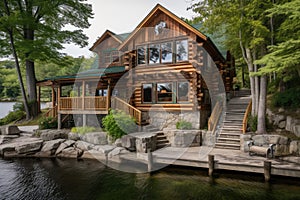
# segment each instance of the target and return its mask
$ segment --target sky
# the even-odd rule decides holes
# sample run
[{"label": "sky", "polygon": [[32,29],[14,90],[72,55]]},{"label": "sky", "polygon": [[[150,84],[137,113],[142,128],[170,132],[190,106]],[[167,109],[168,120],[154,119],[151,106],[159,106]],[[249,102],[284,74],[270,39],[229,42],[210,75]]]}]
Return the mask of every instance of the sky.
[{"label": "sky", "polygon": [[192,11],[187,11],[187,9],[190,5],[193,0],[88,0],[87,2],[91,4],[93,8],[94,18],[90,20],[91,26],[83,32],[89,37],[89,45],[83,49],[78,46],[72,45],[65,45],[66,48],[64,52],[74,57],[84,56],[86,57],[93,56],[89,49],[93,44],[107,29],[117,34],[123,33],[127,33],[133,31],[137,26],[158,3],[165,7],[179,17],[191,19],[194,15]]}]

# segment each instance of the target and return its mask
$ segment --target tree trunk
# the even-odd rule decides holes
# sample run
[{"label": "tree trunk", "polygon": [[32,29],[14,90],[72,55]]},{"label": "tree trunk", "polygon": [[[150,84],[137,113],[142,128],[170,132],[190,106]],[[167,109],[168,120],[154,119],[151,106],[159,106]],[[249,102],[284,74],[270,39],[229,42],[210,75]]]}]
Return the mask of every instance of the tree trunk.
[{"label": "tree trunk", "polygon": [[266,105],[267,87],[267,79],[266,75],[262,75],[260,79],[260,93],[258,113],[258,117],[257,132],[259,134],[265,134],[266,132]]},{"label": "tree trunk", "polygon": [[250,75],[252,71],[253,72],[254,71],[254,67],[253,62],[251,51],[249,48],[246,48],[246,58],[244,58],[247,63],[248,68],[249,72],[250,85],[251,90],[252,106],[251,115],[254,116],[255,116],[256,112],[255,114],[256,106],[255,108],[256,104],[256,95],[259,95],[257,94],[256,93],[255,84],[255,80],[253,76]]},{"label": "tree trunk", "polygon": [[[35,75],[34,62],[30,60],[29,59],[30,52],[29,52],[25,54],[26,60],[26,78],[28,95],[28,99],[30,103],[30,108],[32,117],[36,117],[38,114],[37,96],[36,85],[36,79]],[[34,40],[34,30],[32,30],[32,29],[28,27],[24,29],[24,39],[32,41]]]},{"label": "tree trunk", "polygon": [[[31,117],[26,94],[23,81],[19,62],[18,57],[15,46],[13,34],[13,30],[10,26],[10,28],[7,28],[8,33],[10,41],[10,45],[12,49],[13,55],[15,60],[17,73],[19,82],[20,83],[20,87],[24,105],[24,107],[26,114],[26,120],[29,120],[30,118]],[[10,10],[9,12],[8,2],[5,0],[3,0],[7,16],[10,16]]]},{"label": "tree trunk", "polygon": [[242,88],[246,87],[245,86],[245,69],[243,64],[242,69]]}]

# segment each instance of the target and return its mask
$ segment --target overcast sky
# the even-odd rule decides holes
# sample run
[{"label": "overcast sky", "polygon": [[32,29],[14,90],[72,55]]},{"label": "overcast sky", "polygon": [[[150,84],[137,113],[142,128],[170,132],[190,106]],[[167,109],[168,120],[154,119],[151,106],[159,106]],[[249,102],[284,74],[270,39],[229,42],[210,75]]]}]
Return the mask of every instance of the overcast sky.
[{"label": "overcast sky", "polygon": [[109,30],[117,34],[131,32],[146,16],[158,3],[165,7],[179,17],[183,17],[191,19],[193,15],[192,11],[187,11],[187,9],[193,0],[88,0],[88,2],[92,4],[93,8],[94,18],[90,20],[91,25],[88,30],[84,30],[85,34],[89,37],[89,46],[84,48],[79,47],[74,45],[67,45],[65,52],[72,56],[76,57],[84,55],[86,57],[93,55],[89,50],[89,49],[97,39],[99,37],[103,34],[105,30]]}]

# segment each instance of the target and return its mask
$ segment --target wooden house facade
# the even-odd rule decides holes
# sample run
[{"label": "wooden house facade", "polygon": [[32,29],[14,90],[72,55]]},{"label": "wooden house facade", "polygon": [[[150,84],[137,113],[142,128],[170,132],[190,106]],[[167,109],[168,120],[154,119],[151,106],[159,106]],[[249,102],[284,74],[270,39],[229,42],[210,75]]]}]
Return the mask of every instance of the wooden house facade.
[{"label": "wooden house facade", "polygon": [[[98,54],[98,67],[70,76],[57,77],[38,82],[38,86],[51,86],[53,108],[49,114],[58,116],[60,129],[63,121],[71,115],[78,115],[82,125],[89,125],[89,119],[90,115],[98,116],[97,120],[108,113],[110,108],[123,110],[134,117],[139,125],[150,123],[156,125],[161,129],[174,126],[180,120],[190,121],[194,128],[201,128],[206,126],[212,109],[211,97],[213,93],[210,87],[218,87],[216,76],[220,76],[228,94],[232,89],[232,81],[235,74],[234,69],[234,63],[229,53],[224,57],[212,41],[201,32],[178,17],[161,5],[157,5],[136,28],[132,33],[118,35],[108,30],[94,43],[90,50]],[[216,65],[217,73],[212,73],[204,78],[203,74],[208,71],[209,65]]]}]

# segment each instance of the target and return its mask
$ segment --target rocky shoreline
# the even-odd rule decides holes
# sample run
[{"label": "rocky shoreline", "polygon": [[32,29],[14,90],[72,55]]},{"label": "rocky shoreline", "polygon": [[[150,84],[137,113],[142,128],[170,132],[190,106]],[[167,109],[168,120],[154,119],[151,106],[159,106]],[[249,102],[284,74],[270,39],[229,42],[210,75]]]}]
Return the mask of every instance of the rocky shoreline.
[{"label": "rocky shoreline", "polygon": [[72,133],[68,130],[37,130],[31,134],[22,133],[17,126],[7,126],[1,128],[0,143],[0,156],[7,158],[26,157],[49,158],[64,158],[87,159],[105,160],[121,154],[130,153],[129,149],[133,149],[129,137],[119,140],[113,144],[108,144],[106,133],[100,132],[89,133],[82,135]]}]

